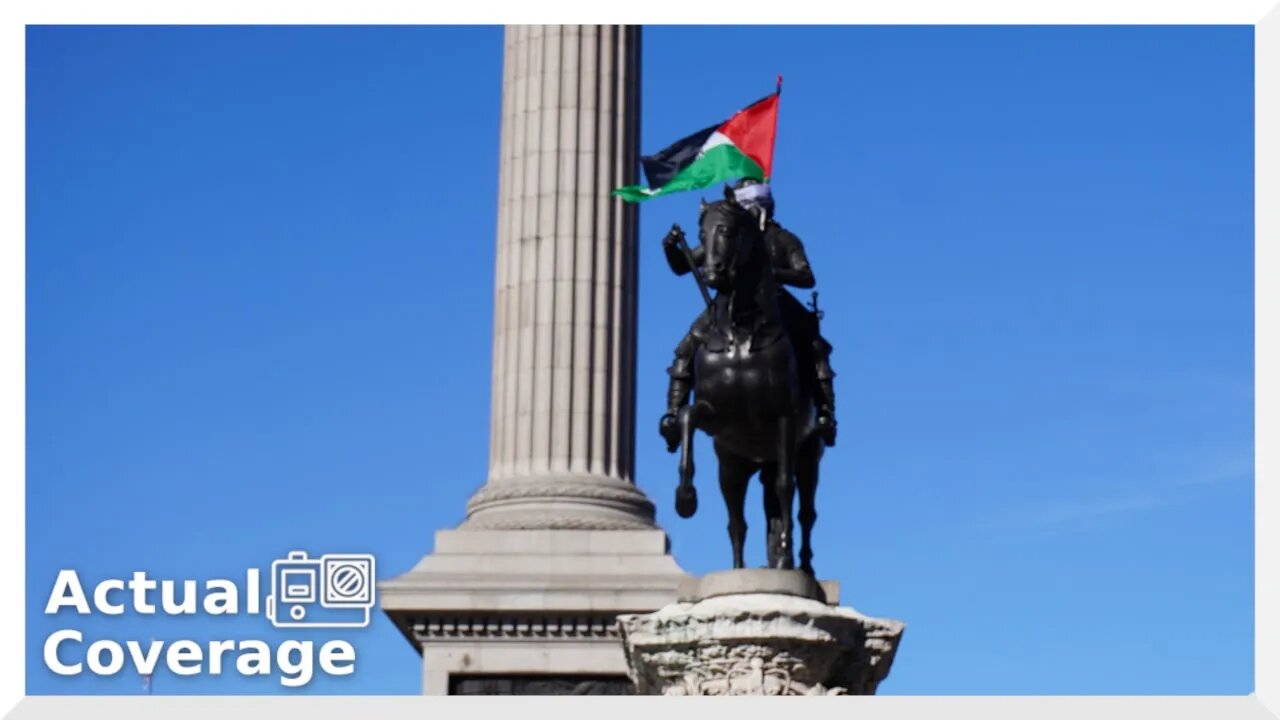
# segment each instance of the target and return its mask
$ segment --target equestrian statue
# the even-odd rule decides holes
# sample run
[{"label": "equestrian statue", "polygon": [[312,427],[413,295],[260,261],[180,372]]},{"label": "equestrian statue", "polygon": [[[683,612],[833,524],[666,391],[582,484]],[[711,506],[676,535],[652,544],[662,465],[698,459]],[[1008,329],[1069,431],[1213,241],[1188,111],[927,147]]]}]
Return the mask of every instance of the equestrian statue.
[{"label": "equestrian statue", "polygon": [[676,510],[681,517],[692,517],[698,504],[694,487],[693,434],[698,428],[712,437],[719,465],[719,483],[728,511],[734,568],[742,568],[746,529],[744,502],[749,480],[758,473],[764,489],[768,565],[773,568],[793,569],[792,532],[793,505],[798,491],[801,533],[800,570],[813,574],[810,536],[816,517],[814,502],[823,450],[836,442],[836,426],[831,347],[819,332],[820,313],[816,301],[807,309],[784,286],[811,289],[816,282],[800,239],[777,223],[770,187],[751,178],[724,188],[724,199],[700,204],[699,246],[690,249],[678,224],[663,239],[664,255],[676,275],[694,274],[706,305],[676,349],[669,373],[668,408],[658,426],[670,452],[680,451]]}]

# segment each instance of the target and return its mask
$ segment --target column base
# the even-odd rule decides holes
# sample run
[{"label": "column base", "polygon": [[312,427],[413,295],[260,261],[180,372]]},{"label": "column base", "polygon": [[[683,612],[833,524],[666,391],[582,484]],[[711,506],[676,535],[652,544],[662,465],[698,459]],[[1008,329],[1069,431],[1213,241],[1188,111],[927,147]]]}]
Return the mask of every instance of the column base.
[{"label": "column base", "polygon": [[492,481],[478,490],[468,502],[466,520],[459,526],[460,530],[655,530],[653,503],[633,483],[624,480],[594,475],[566,475]]}]

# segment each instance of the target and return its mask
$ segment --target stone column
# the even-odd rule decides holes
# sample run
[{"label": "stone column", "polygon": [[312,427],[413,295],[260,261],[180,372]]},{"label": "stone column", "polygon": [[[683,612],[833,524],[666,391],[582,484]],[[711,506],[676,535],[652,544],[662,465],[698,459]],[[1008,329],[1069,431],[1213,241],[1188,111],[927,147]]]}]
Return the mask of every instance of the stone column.
[{"label": "stone column", "polygon": [[505,34],[489,470],[487,482],[471,499],[463,529],[652,529],[653,505],[633,485],[638,210],[609,195],[612,188],[635,183],[638,163],[640,34],[638,26],[507,26]]},{"label": "stone column", "polygon": [[616,620],[620,614],[648,613],[674,601],[687,576],[668,553],[668,536],[653,523],[654,507],[633,482],[636,315],[636,208],[610,197],[611,189],[637,180],[640,28],[609,26],[512,26],[505,29],[497,246],[490,467],[486,483],[472,496],[460,527],[436,531],[434,550],[405,573],[379,583],[380,607],[421,654],[424,694],[507,692],[612,692],[632,689]]}]

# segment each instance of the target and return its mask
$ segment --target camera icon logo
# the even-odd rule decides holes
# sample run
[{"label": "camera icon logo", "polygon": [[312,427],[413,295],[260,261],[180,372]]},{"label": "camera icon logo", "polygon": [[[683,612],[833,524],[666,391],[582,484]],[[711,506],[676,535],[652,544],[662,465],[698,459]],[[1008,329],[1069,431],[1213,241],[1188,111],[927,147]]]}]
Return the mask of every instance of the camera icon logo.
[{"label": "camera icon logo", "polygon": [[266,615],[276,628],[355,628],[368,626],[376,594],[374,557],[369,554],[327,554],[312,558],[304,551],[290,551],[286,559],[273,560],[271,576],[271,593],[267,598]]}]

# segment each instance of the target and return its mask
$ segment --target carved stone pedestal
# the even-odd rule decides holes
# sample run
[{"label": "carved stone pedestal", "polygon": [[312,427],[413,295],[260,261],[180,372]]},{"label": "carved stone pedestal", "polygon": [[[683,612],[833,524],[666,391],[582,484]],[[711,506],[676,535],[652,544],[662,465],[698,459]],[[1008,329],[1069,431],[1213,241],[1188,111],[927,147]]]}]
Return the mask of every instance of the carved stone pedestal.
[{"label": "carved stone pedestal", "polygon": [[[872,694],[888,673],[905,625],[901,621],[870,618],[849,608],[827,605],[822,598],[834,596],[834,583],[818,584],[797,571],[750,570],[711,574],[698,583],[715,594],[699,598],[696,587],[688,598],[649,614],[620,616],[618,620],[631,678],[639,695],[795,695]],[[767,587],[764,593],[745,589],[752,584]],[[744,588],[742,592],[723,593],[736,585]]]}]

